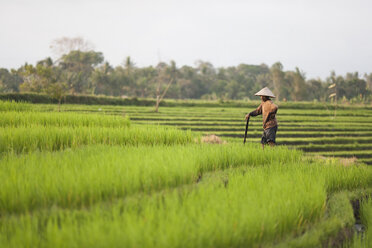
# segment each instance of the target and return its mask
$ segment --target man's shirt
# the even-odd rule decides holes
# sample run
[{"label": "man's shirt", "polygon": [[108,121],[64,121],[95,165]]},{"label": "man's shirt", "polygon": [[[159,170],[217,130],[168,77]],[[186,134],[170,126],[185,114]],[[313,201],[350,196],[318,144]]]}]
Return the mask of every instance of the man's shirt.
[{"label": "man's shirt", "polygon": [[[255,116],[260,115],[262,114],[263,118],[263,128],[266,129],[274,127],[278,125],[276,118],[276,113],[279,107],[270,100],[268,100],[266,101],[261,103],[258,108],[250,113],[251,116]],[[265,122],[268,117],[268,120],[265,124]]]}]

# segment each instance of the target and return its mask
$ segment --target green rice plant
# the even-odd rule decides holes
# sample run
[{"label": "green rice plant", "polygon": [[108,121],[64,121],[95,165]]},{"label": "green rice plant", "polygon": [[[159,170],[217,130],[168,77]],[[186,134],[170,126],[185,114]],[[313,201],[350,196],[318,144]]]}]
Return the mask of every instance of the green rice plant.
[{"label": "green rice plant", "polygon": [[[167,99],[161,103],[162,108],[171,107],[183,107],[212,108],[256,108],[260,103],[257,99],[252,101],[230,100],[226,101],[204,100],[179,100]],[[130,99],[123,99],[116,97],[108,97],[85,95],[67,95],[63,102],[91,105],[92,104],[110,105],[147,106],[153,106],[155,102],[155,99],[136,98]],[[278,102],[280,105],[282,110],[289,109],[294,110],[299,109],[304,110],[308,109],[312,110],[327,111],[335,107],[329,103],[325,103],[321,102],[317,103],[311,102]],[[44,94],[21,93],[4,93],[0,95],[0,99],[11,99],[22,100],[38,103],[56,103],[56,100],[51,99],[50,97]],[[352,110],[360,110],[362,109],[368,111],[372,109],[369,105],[357,105],[353,104],[351,105],[340,104],[337,111]]]},{"label": "green rice plant", "polygon": [[307,152],[317,152],[326,151],[324,152],[331,151],[350,151],[355,150],[359,151],[364,150],[372,150],[372,144],[357,144],[354,143],[350,144],[319,144],[299,145],[295,148],[300,149]]},{"label": "green rice plant", "polygon": [[[244,122],[243,118],[236,118],[235,120],[225,121],[221,122],[217,120],[206,120],[208,121],[200,120],[191,120],[187,118],[179,120],[180,119],[156,119],[153,121],[143,118],[137,117],[134,115],[130,114],[133,120],[137,123],[145,123],[150,122],[158,124],[167,125],[175,125],[187,127],[189,126],[216,127],[225,127],[230,128],[235,127],[241,127]],[[368,123],[360,123],[354,122],[342,123],[326,122],[318,123],[315,118],[313,122],[292,122],[280,120],[279,125],[286,129],[294,128],[312,130],[317,128],[333,130],[341,129],[351,129],[360,130],[364,128],[369,131],[371,125]],[[262,128],[262,120],[258,119],[257,121],[252,121],[252,128]]]},{"label": "green rice plant", "polygon": [[310,154],[324,156],[330,157],[347,158],[352,158],[354,157],[358,159],[368,159],[372,158],[372,151],[370,150],[350,150],[346,151],[331,151],[325,152],[327,151],[317,152],[312,152],[308,154]]},{"label": "green rice plant", "polygon": [[[331,137],[354,137],[354,140],[360,137],[372,137],[372,131],[368,131],[346,132],[326,132],[306,131],[308,132],[302,131],[300,132],[296,130],[290,131],[280,131],[280,127],[279,125],[278,132],[278,136],[280,133],[280,137],[287,138],[293,137],[300,138],[319,138],[326,137],[324,138]],[[230,137],[241,137],[242,133],[242,131],[239,132],[235,131],[211,131],[202,133],[213,133],[217,135],[225,136]],[[262,132],[262,130],[254,130],[247,135],[251,136],[258,135],[254,133],[260,132]]]},{"label": "green rice plant", "polygon": [[368,198],[368,200],[362,202],[360,209],[361,220],[363,225],[365,229],[363,233],[357,233],[355,234],[353,240],[346,247],[356,248],[360,248],[371,247],[372,243],[372,200]]},{"label": "green rice plant", "polygon": [[22,152],[28,152],[38,150],[49,150],[53,151],[68,148],[72,148],[91,144],[124,145],[139,145],[143,144],[154,145],[163,145],[184,144],[194,142],[194,135],[189,131],[184,131],[171,128],[156,126],[144,126],[118,127],[113,128],[103,127],[86,127],[82,126],[76,127],[70,127],[66,126],[60,127],[36,126],[31,128],[27,127],[10,128],[8,127],[0,127],[0,153],[9,152],[19,153]]},{"label": "green rice plant", "polygon": [[[359,159],[367,160],[371,159],[369,146],[372,142],[371,129],[372,111],[364,108],[346,108],[339,111],[337,118],[330,118],[326,109],[311,109],[307,104],[305,109],[281,107],[282,102],[277,116],[279,123],[279,129],[277,139],[278,144],[289,145],[308,151],[323,151],[325,156],[352,156],[351,152],[347,154],[341,153],[335,154],[331,151],[338,150],[342,151],[362,149],[366,152],[355,154]],[[244,115],[250,108],[230,107],[211,107],[196,104],[192,107],[179,106],[171,107],[163,107],[161,113],[152,113],[152,107],[140,106],[127,106],[73,105],[65,104],[62,109],[68,112],[77,112],[97,116],[104,114],[119,115],[127,114],[131,116],[132,123],[139,124],[159,124],[194,131],[200,131],[200,135],[214,133],[231,142],[240,142],[244,132]],[[258,142],[261,135],[262,118],[252,118],[248,136],[251,141]],[[55,105],[39,105],[30,105],[33,110],[44,111],[53,111]],[[31,128],[33,121],[29,121],[25,118],[12,125],[21,126],[21,123],[25,123]],[[51,118],[44,122],[53,125],[60,125]],[[75,121],[70,121],[65,125],[75,126]],[[96,124],[100,126],[115,125],[113,124]],[[88,121],[85,126],[94,123]],[[46,118],[41,117],[39,123]],[[5,114],[2,122],[6,121]],[[356,143],[364,144],[359,147]],[[338,144],[345,144],[344,148]],[[101,120],[107,118],[102,116]],[[28,115],[33,115],[23,112]]]},{"label": "green rice plant", "polygon": [[357,143],[362,144],[367,144],[372,143],[372,137],[329,137],[315,138],[311,138],[305,137],[307,138],[280,138],[282,144],[293,145],[314,144],[321,144],[325,145],[329,144],[333,145],[334,144],[353,144]]},{"label": "green rice plant", "polygon": [[[56,205],[49,209],[16,215],[4,215],[0,222],[0,246],[9,247],[141,247],[257,247],[263,244],[276,244],[287,235],[299,235],[310,225],[317,222],[324,216],[327,196],[327,192],[331,189],[328,182],[330,177],[342,184],[346,178],[353,178],[357,181],[361,180],[365,183],[365,174],[372,172],[363,166],[340,167],[331,160],[327,163],[314,164],[310,163],[271,163],[264,166],[240,168],[236,170],[230,170],[225,173],[222,180],[218,177],[206,183],[200,183],[193,187],[162,191],[148,195],[138,195],[108,203],[99,203],[88,208],[78,209],[61,209]],[[345,211],[330,209],[334,216]],[[331,226],[344,225],[336,220]],[[180,164],[169,154],[174,165]],[[194,154],[201,147],[190,152]],[[178,147],[184,152],[185,147]],[[347,184],[342,188],[350,188]],[[191,153],[185,153],[186,158]],[[356,181],[354,187],[359,187]]]},{"label": "green rice plant", "polygon": [[137,197],[109,205],[99,204],[88,210],[64,210],[56,208],[50,211],[16,216],[7,216],[2,219],[0,227],[0,246],[9,247],[161,247],[256,247],[263,242],[275,242],[287,233],[300,232],[306,224],[316,221],[324,214],[326,197],[323,178],[311,178],[304,174],[299,174],[291,170],[282,170],[281,165],[269,165],[270,171],[259,167],[246,170],[244,174],[233,171],[227,175],[229,183],[217,182],[209,184],[203,184],[191,190],[172,190],[149,196]]},{"label": "green rice plant", "polygon": [[[283,148],[263,150],[258,146],[252,145],[247,146],[233,145],[209,145],[138,147],[115,147],[97,146],[59,152],[43,153],[38,152],[20,156],[14,155],[8,155],[0,161],[0,179],[2,183],[0,190],[0,213],[28,211],[40,207],[46,207],[54,205],[66,207],[81,207],[103,200],[111,199],[135,193],[141,191],[149,192],[165,188],[169,188],[198,181],[207,172],[242,166],[266,166],[272,164],[280,164],[283,171],[291,170],[295,173],[310,174],[314,179],[323,178],[328,193],[343,189],[352,189],[365,186],[372,182],[372,175],[371,168],[364,166],[343,166],[337,163],[337,160],[329,160],[327,164],[310,162],[301,160],[301,152]],[[272,167],[268,167],[268,174]]]},{"label": "green rice plant", "polygon": [[47,127],[51,126],[62,127],[66,126],[73,127],[92,127],[96,126],[103,127],[130,127],[130,121],[128,116],[108,116],[96,114],[82,114],[63,112],[65,113],[29,112],[18,112],[10,111],[2,113],[0,121],[0,127],[29,127],[33,128],[38,125]]},{"label": "green rice plant", "polygon": [[355,222],[353,209],[350,203],[349,192],[342,191],[331,195],[327,200],[326,212],[322,218],[319,221],[309,224],[307,228],[299,235],[291,235],[282,241],[275,245],[270,247],[280,248],[295,247],[307,248],[318,247],[340,247],[340,242],[344,237],[345,230],[350,230]]},{"label": "green rice plant", "polygon": [[32,111],[32,105],[28,103],[19,102],[11,101],[4,101],[0,100],[0,112],[11,111]]},{"label": "green rice plant", "polygon": [[[232,117],[235,118],[240,116],[252,110],[260,104],[257,101],[257,106],[254,104],[250,107],[213,107],[207,106],[203,107],[195,105],[196,106],[184,106],[162,107],[161,112],[156,114],[154,114],[152,106],[134,106],[124,105],[120,106],[108,105],[89,105],[63,104],[61,107],[62,111],[70,111],[101,112],[121,113],[124,109],[126,113],[139,115],[148,114],[155,116],[216,116]],[[284,116],[311,116],[315,117],[320,116],[329,117],[334,115],[325,109],[315,108],[317,109],[297,108],[283,108],[283,103],[279,103],[280,111],[277,115]],[[372,116],[372,110],[364,107],[358,107],[354,108],[338,110],[337,117],[344,117],[353,118],[356,117],[367,117]],[[37,104],[38,109],[52,111],[57,109],[57,105],[47,104]],[[356,110],[363,110],[361,111],[354,111]]]},{"label": "green rice plant", "polygon": [[362,224],[363,222],[366,228],[365,239],[364,241],[367,246],[367,247],[372,245],[372,201],[370,198],[369,200],[363,203],[361,207],[361,214]]},{"label": "green rice plant", "polygon": [[372,168],[368,166],[364,165],[344,165],[336,159],[327,159],[326,161],[320,162],[311,163],[305,162],[305,165],[308,164],[307,168],[299,167],[299,169],[303,169],[303,173],[308,173],[316,177],[320,177],[324,178],[325,182],[325,188],[329,194],[342,190],[355,190],[353,189],[368,187],[372,185]]},{"label": "green rice plant", "polygon": [[[148,117],[152,118],[159,117],[164,117],[176,119],[180,119],[186,117],[192,117],[202,119],[216,117],[219,119],[227,119],[225,118],[236,119],[241,118],[244,114],[253,110],[241,110],[238,112],[233,112],[233,110],[226,110],[226,113],[218,111],[218,112],[209,111],[201,112],[191,111],[189,112],[181,111],[178,109],[174,109],[174,112],[163,112],[159,114],[152,112],[144,111],[144,109],[137,111],[132,110],[126,108],[126,112],[137,117]],[[291,113],[287,113],[280,111],[277,116],[286,121],[292,120],[293,121],[300,120],[302,121],[309,120],[310,117],[314,118],[318,118],[325,121],[337,121],[357,118],[361,120],[364,118],[371,118],[372,114],[360,114],[340,113],[335,120],[333,115],[332,117],[327,113],[318,114],[320,113],[313,114],[304,112]],[[106,112],[115,113],[120,113],[120,110],[106,110]],[[293,118],[295,116],[298,118]]]},{"label": "green rice plant", "polygon": [[0,162],[0,181],[2,182],[0,190],[0,214],[27,211],[41,207],[49,207],[53,205],[65,207],[80,207],[104,200],[108,200],[142,191],[149,192],[160,189],[173,187],[184,184],[195,182],[207,172],[228,168],[242,166],[257,166],[268,165],[272,163],[279,163],[283,164],[299,161],[301,157],[301,152],[282,148],[263,151],[259,146],[249,145],[189,145],[187,146],[143,146],[133,147],[103,146],[85,147],[73,150],[71,149],[59,152],[39,152],[22,155],[7,155]]},{"label": "green rice plant", "polygon": [[[37,152],[21,155],[7,154],[0,162],[0,247],[173,247],[256,247],[263,243],[276,243],[286,235],[294,235],[302,233],[310,223],[316,223],[324,214],[327,195],[340,190],[366,187],[372,183],[372,167],[363,166],[342,166],[336,158],[320,161],[313,159],[301,159],[301,152],[280,147],[262,150],[258,145],[227,144],[223,145],[153,146],[123,147],[93,146],[54,152]],[[227,170],[223,178],[203,183],[205,172],[241,167],[237,170]],[[200,181],[195,186],[180,190],[173,187]]]},{"label": "green rice plant", "polygon": [[[311,127],[303,126],[299,127],[287,126],[280,125],[280,131],[291,131],[304,132],[304,133],[317,131],[318,132],[331,132],[329,133],[336,132],[359,132],[364,131],[362,132],[368,131],[368,132],[372,131],[372,127],[355,127],[351,126],[345,127],[330,127],[326,126],[326,127],[319,126]],[[167,125],[176,125],[182,128],[190,129],[193,131],[216,131],[220,132],[224,131],[231,132],[242,132],[242,125],[219,125],[213,124],[215,125],[208,125],[208,126],[197,123],[190,125],[191,124],[177,123],[179,124],[174,123],[170,123]],[[250,128],[249,131],[255,130],[262,131],[262,125],[255,125]]]},{"label": "green rice plant", "polygon": [[[187,116],[183,115],[177,116],[169,116],[165,114],[161,115],[152,114],[146,113],[141,113],[135,114],[131,113],[131,117],[132,116],[139,120],[170,120],[174,121],[181,120],[197,121],[201,122],[207,121],[211,122],[215,121],[228,123],[237,122],[243,119],[245,114],[243,111],[240,115],[234,116],[223,116],[217,114],[208,116],[209,115],[199,115],[201,116],[193,115]],[[318,124],[333,123],[339,123],[341,124],[357,122],[366,124],[371,122],[372,116],[366,117],[339,117],[335,119],[325,116],[286,116],[281,117],[280,114],[276,114],[279,121],[284,123],[288,122],[295,123],[312,123],[315,119]],[[263,122],[261,116],[256,118],[252,118],[252,122]]]},{"label": "green rice plant", "polygon": [[263,150],[258,144],[246,144],[245,146],[241,144],[231,144],[227,145],[203,146],[203,153],[197,154],[199,167],[201,172],[208,171],[212,171],[218,169],[224,169],[241,165],[265,165],[273,163],[280,163],[282,164],[299,162],[301,160],[302,152],[298,150],[290,150],[285,147],[277,147],[274,149],[269,149]]},{"label": "green rice plant", "polygon": [[371,165],[372,163],[372,157],[370,158],[366,158],[358,159],[358,161],[366,164]]}]

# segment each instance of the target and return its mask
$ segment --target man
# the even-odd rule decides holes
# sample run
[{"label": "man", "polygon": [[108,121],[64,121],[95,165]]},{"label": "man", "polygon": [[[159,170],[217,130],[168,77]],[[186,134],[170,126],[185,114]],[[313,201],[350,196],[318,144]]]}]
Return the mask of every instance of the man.
[{"label": "man", "polygon": [[277,129],[278,125],[276,118],[276,114],[279,107],[273,103],[270,98],[271,97],[275,98],[274,94],[270,90],[270,89],[266,87],[261,90],[254,95],[261,97],[262,102],[257,109],[253,111],[246,115],[246,120],[251,116],[263,115],[263,127],[264,129],[261,141],[262,147],[264,149],[265,144],[269,144],[271,147],[275,146],[275,142]]}]

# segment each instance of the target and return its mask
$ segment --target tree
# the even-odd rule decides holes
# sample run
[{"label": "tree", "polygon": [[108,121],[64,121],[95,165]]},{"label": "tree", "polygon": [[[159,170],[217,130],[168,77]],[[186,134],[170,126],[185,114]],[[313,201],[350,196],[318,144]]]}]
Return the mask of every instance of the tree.
[{"label": "tree", "polygon": [[128,76],[132,74],[135,67],[135,64],[130,57],[129,55],[125,60],[123,64],[124,64],[125,72],[126,70],[127,76]]},{"label": "tree", "polygon": [[[51,50],[58,58],[59,65],[65,73],[65,79],[71,94],[82,93],[90,93],[94,94],[95,88],[96,86],[90,77],[96,66],[103,62],[104,59],[102,53],[93,51],[94,45],[81,37],[75,37],[71,38],[67,37],[63,37],[53,41],[50,46]],[[44,65],[51,61],[43,61]]]},{"label": "tree", "polygon": [[196,62],[196,80],[192,81],[197,84],[198,90],[198,94],[197,98],[200,98],[202,95],[211,93],[211,90],[213,83],[216,79],[216,70],[210,62],[200,60]]},{"label": "tree", "polygon": [[303,99],[309,101],[317,99],[318,100],[325,101],[328,97],[328,95],[326,93],[327,91],[324,85],[320,79],[312,79],[306,82],[306,91],[307,93],[305,98]]},{"label": "tree", "polygon": [[372,73],[368,74],[365,74],[364,76],[366,80],[367,89],[370,91],[372,91]]},{"label": "tree", "polygon": [[113,95],[114,92],[111,90],[114,88],[112,84],[112,78],[111,76],[114,70],[108,62],[105,62],[104,64],[94,69],[91,76],[90,81],[91,79],[91,93],[94,94],[98,94]]},{"label": "tree", "polygon": [[0,68],[0,92],[7,93],[15,92],[19,92],[19,87],[20,85],[23,81],[22,77],[14,70],[11,70],[9,73],[8,69],[2,68]]},{"label": "tree", "polygon": [[44,92],[48,85],[49,84],[53,81],[53,68],[50,66],[44,66],[44,65],[40,63],[35,66],[27,64],[25,64],[22,68],[21,73],[23,77],[23,82],[20,86],[21,91],[31,92],[35,92],[40,93]]},{"label": "tree", "polygon": [[234,80],[233,80],[229,82],[228,83],[225,87],[225,91],[229,99],[237,99],[239,97],[239,93],[243,91],[240,90],[241,88],[238,82]]},{"label": "tree", "polygon": [[357,72],[353,73],[347,73],[345,77],[339,76],[337,76],[332,70],[330,77],[327,78],[327,82],[329,86],[335,94],[335,100],[342,98],[348,99],[357,98],[357,96],[361,100],[365,97],[370,93],[367,88],[367,82],[359,77],[359,75]]},{"label": "tree", "polygon": [[79,93],[86,93],[94,91],[94,87],[91,83],[90,77],[96,66],[97,66],[103,62],[104,58],[102,53],[93,51],[83,52],[78,50],[74,50],[67,54],[62,56],[59,65],[61,68],[67,72],[67,78],[68,88],[70,89],[70,93],[74,94]]},{"label": "tree", "polygon": [[296,69],[293,73],[292,71],[287,73],[286,72],[287,79],[289,82],[289,86],[290,84],[292,89],[290,92],[290,96],[292,100],[297,101],[301,101],[305,99],[306,91],[305,77],[304,73],[300,71],[298,67],[296,67]]},{"label": "tree", "polygon": [[354,72],[356,73],[347,73],[343,85],[341,85],[344,89],[344,95],[349,99],[359,97],[361,101],[368,93],[366,81],[360,78],[358,72]]},{"label": "tree", "polygon": [[150,97],[152,93],[156,91],[154,86],[157,73],[156,69],[151,66],[140,69],[137,69],[136,72],[136,83],[135,81],[136,86],[136,90],[135,94],[138,96],[143,97]]},{"label": "tree", "polygon": [[67,37],[64,37],[53,40],[50,45],[50,49],[51,49],[53,54],[57,56],[57,58],[59,58],[71,52],[72,51],[77,51],[86,52],[90,51],[94,49],[94,45],[90,42],[86,40],[85,40],[81,37],[75,37],[71,38]]},{"label": "tree", "polygon": [[[100,94],[125,97],[148,97],[156,99],[155,111],[158,111],[159,105],[164,98],[187,99],[246,99],[264,87],[270,87],[279,100],[287,99],[296,101],[309,100],[315,100],[327,101],[329,95],[335,93],[337,97],[341,97],[346,100],[360,101],[372,98],[370,97],[372,86],[372,74],[365,74],[364,78],[360,78],[358,73],[349,73],[344,76],[339,76],[334,73],[325,81],[318,79],[307,80],[304,73],[298,67],[291,71],[284,71],[283,66],[279,61],[269,68],[266,64],[257,65],[241,64],[234,66],[214,68],[212,64],[206,61],[197,61],[194,66],[183,66],[177,69],[174,60],[169,64],[162,62],[155,67],[151,66],[145,67],[136,67],[131,57],[126,57],[122,64],[114,68],[107,62],[103,63],[104,58],[102,53],[91,50],[90,44],[82,39],[64,38],[56,41],[55,46],[64,53],[55,63],[50,57],[38,62],[34,65],[26,64],[16,70],[0,69],[0,92],[8,92],[29,91],[49,94],[58,100],[62,94]],[[336,88],[328,89],[331,84],[337,84]]]},{"label": "tree", "polygon": [[280,89],[283,87],[284,81],[284,77],[283,66],[280,62],[276,62],[271,66],[270,71],[271,78],[273,83],[274,89],[273,88],[274,93],[279,100],[281,95],[282,94],[280,94],[283,89]]},{"label": "tree", "polygon": [[63,97],[65,96],[68,91],[68,86],[66,82],[57,82],[49,84],[45,90],[45,92],[49,94],[50,96],[58,101],[58,112],[60,112],[60,108]]},{"label": "tree", "polygon": [[[157,66],[158,72],[157,83],[158,83],[156,91],[156,97],[155,112],[158,112],[159,107],[160,103],[166,94],[168,90],[172,83],[176,80],[176,76],[177,72],[176,63],[172,60],[171,63],[169,67],[164,63],[159,63],[158,68]],[[165,88],[164,87],[164,83],[166,83]]]},{"label": "tree", "polygon": [[130,57],[129,55],[125,60],[123,64],[124,66],[125,77],[126,77],[127,92],[132,94],[136,94],[139,90],[136,84],[136,76],[137,76],[135,72],[135,64]]},{"label": "tree", "polygon": [[24,77],[24,82],[20,87],[23,91],[30,92],[45,93],[49,95],[58,101],[58,111],[60,111],[60,107],[62,99],[68,92],[68,86],[66,82],[66,72],[62,70],[58,67],[53,66],[53,62],[49,57],[47,59],[37,62],[36,66],[31,65],[27,65],[27,64],[23,66],[22,74]]}]

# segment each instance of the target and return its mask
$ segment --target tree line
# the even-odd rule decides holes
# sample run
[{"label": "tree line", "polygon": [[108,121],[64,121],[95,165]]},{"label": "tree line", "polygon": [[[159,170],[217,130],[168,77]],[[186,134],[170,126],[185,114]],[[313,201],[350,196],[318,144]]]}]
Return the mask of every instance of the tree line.
[{"label": "tree line", "polygon": [[89,49],[81,49],[76,44],[69,49],[64,45],[62,53],[57,60],[53,60],[49,57],[39,61],[34,65],[27,63],[16,69],[10,69],[0,68],[0,92],[4,93],[15,92],[27,92],[46,93],[59,100],[67,94],[82,94],[127,97],[154,98],[159,100],[163,98],[184,99],[219,99],[223,100],[238,99],[254,99],[254,93],[267,86],[274,92],[280,101],[327,101],[336,100],[340,101],[365,102],[372,100],[371,92],[372,88],[372,73],[359,76],[358,72],[348,73],[344,76],[336,75],[333,71],[325,80],[319,79],[307,79],[304,72],[297,68],[291,71],[284,71],[282,63],[278,62],[270,66],[265,64],[257,65],[241,64],[237,66],[215,68],[211,63],[204,61],[197,61],[194,66],[185,65],[178,68],[174,61],[159,63],[155,66],[138,67],[129,56],[121,65],[114,67],[105,61],[102,53]]}]

